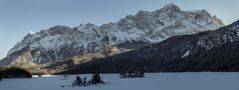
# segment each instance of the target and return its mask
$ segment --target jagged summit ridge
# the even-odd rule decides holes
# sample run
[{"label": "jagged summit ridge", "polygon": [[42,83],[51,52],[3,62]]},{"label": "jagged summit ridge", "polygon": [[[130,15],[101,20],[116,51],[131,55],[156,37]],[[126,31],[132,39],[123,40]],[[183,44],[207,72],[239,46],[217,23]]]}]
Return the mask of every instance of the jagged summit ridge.
[{"label": "jagged summit ridge", "polygon": [[180,12],[182,10],[180,8],[172,3],[166,5],[158,11],[162,12]]}]

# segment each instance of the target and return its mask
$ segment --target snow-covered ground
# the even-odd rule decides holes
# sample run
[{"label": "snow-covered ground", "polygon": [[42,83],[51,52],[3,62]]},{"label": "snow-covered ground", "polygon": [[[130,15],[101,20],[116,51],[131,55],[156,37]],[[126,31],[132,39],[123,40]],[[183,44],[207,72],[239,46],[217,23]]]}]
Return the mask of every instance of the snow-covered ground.
[{"label": "snow-covered ground", "polygon": [[[104,80],[104,81],[109,82],[109,84],[101,85],[97,85],[85,87],[60,87],[63,85],[68,86],[66,85],[71,85],[71,82],[75,79],[76,75],[72,75],[68,77],[65,77],[68,79],[63,80],[64,77],[60,75],[56,76],[36,77],[29,79],[5,79],[2,81],[0,81],[0,90],[239,90],[239,72],[226,73],[224,73],[200,72],[202,73],[158,73],[146,74],[146,78],[125,78],[123,79],[119,78],[118,74],[103,74],[102,76]],[[87,76],[89,79],[91,75],[80,75],[83,76]]]}]

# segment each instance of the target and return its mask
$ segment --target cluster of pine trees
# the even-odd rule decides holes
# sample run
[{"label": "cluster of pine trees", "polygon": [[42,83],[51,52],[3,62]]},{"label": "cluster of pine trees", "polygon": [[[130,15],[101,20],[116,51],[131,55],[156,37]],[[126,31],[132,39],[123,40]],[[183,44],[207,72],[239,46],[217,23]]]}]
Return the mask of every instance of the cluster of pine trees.
[{"label": "cluster of pine trees", "polygon": [[31,73],[24,69],[19,67],[0,67],[0,80],[3,78],[31,78],[32,77]]}]

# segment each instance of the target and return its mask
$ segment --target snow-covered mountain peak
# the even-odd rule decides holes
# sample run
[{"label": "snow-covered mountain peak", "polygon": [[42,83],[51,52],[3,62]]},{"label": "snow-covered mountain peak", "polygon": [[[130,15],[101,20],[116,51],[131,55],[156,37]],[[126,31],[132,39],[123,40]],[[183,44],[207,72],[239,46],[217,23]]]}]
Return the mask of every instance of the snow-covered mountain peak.
[{"label": "snow-covered mountain peak", "polygon": [[99,29],[100,27],[91,23],[86,23],[88,24],[79,24],[81,25],[77,27],[77,30],[81,30],[94,29]]},{"label": "snow-covered mountain peak", "polygon": [[31,35],[36,34],[32,31],[31,31],[27,34]]},{"label": "snow-covered mountain peak", "polygon": [[172,3],[166,5],[158,11],[162,12],[180,12],[181,10],[179,7]]}]

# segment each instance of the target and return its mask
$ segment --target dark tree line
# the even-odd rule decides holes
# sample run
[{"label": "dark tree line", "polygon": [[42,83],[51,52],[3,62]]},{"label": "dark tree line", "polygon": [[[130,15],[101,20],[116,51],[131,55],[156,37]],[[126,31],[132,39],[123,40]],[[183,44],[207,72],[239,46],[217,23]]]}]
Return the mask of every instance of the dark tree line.
[{"label": "dark tree line", "polygon": [[[2,81],[2,77],[0,76],[0,81]],[[1,72],[0,74],[1,75]]]},{"label": "dark tree line", "polygon": [[24,69],[19,67],[0,67],[0,78],[31,78],[32,77],[31,73]]},{"label": "dark tree line", "polygon": [[[219,47],[213,48],[210,50],[206,50],[199,48],[195,48],[193,49],[198,51],[198,52],[188,56],[184,58],[182,58],[182,56],[186,51],[184,53],[180,53],[181,49],[182,48],[176,49],[169,49],[173,47],[172,46],[168,47],[165,46],[169,44],[164,45],[158,44],[152,46],[153,48],[149,47],[145,47],[136,51],[129,52],[116,55],[101,59],[92,61],[90,62],[79,65],[77,69],[73,69],[62,73],[92,73],[96,72],[105,73],[118,73],[126,71],[131,71],[135,69],[140,68],[146,67],[144,72],[201,72],[205,71],[226,72],[238,72],[239,70],[239,42],[234,42],[232,43],[227,43]],[[175,48],[179,47],[179,44],[178,46],[173,48]],[[154,47],[155,48],[157,48],[155,51]],[[176,40],[171,40],[174,41]]]}]

